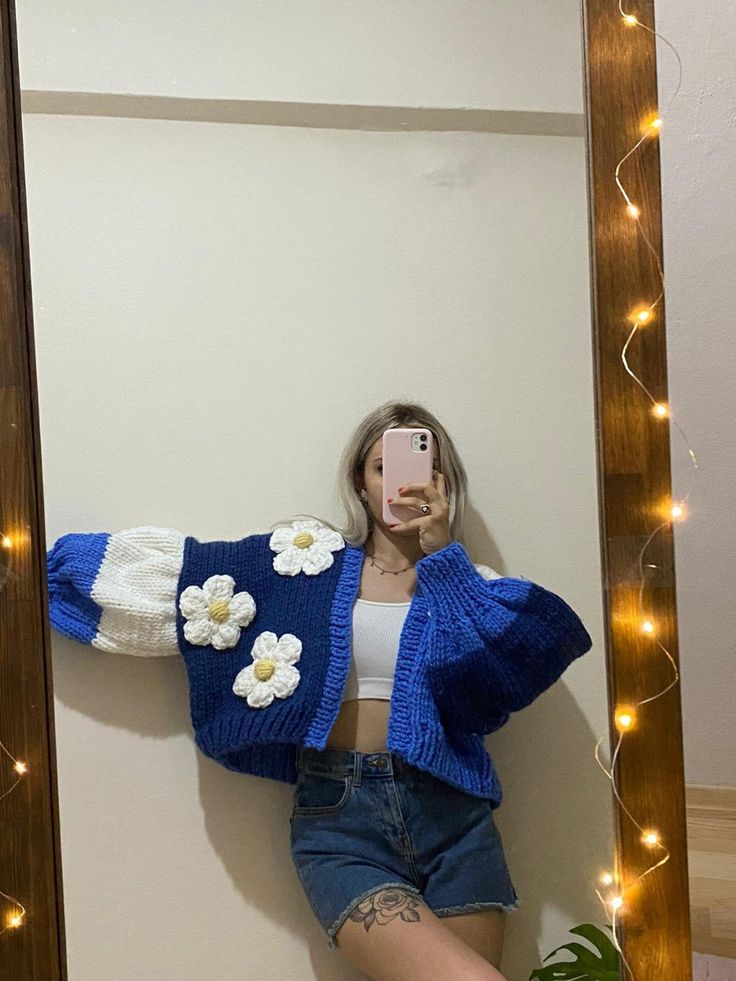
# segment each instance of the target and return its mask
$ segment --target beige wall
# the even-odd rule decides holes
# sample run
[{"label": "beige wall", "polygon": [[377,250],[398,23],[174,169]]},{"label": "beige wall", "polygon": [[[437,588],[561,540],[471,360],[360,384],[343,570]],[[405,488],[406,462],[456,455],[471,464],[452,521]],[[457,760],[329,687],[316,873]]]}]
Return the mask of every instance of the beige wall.
[{"label": "beige wall", "polygon": [[[671,432],[674,494],[683,497],[691,490],[688,520],[675,528],[678,609],[684,727],[685,776],[687,784],[736,787],[736,677],[734,637],[736,633],[733,575],[736,546],[736,519],[732,501],[736,475],[733,422],[736,417],[736,349],[733,326],[736,285],[733,274],[734,229],[736,225],[736,150],[733,137],[735,85],[736,9],[732,3],[711,4],[702,18],[674,0],[657,0],[657,29],[676,49],[684,65],[682,87],[669,107],[677,82],[677,61],[668,45],[658,42],[660,107],[667,112],[661,138],[669,383],[673,416],[683,428],[700,466],[695,472],[685,444],[676,429]],[[719,846],[723,862],[708,873],[707,862],[715,853],[690,855],[690,876],[698,877],[696,902],[711,904],[712,914],[699,924],[696,946],[708,935],[719,950],[734,946],[736,875],[727,855],[734,847],[721,828]],[[695,981],[733,981],[736,977],[736,960],[705,954],[694,955]]]},{"label": "beige wall", "polygon": [[[725,3],[709,9],[708,18],[693,18],[678,2],[662,2],[658,28],[676,47],[683,62],[683,86],[670,109],[661,135],[670,402],[696,454],[700,469],[694,472],[686,446],[676,429],[672,433],[673,481],[676,493],[683,497],[692,488],[689,519],[676,527],[677,591],[682,668],[686,782],[736,787],[736,668],[735,664],[736,608],[733,580],[736,531],[733,491],[736,481],[733,422],[736,417],[736,348],[733,328],[736,285],[733,274],[734,229],[736,225],[736,149],[733,136],[735,87],[736,7]],[[661,107],[666,108],[676,84],[676,60],[667,46],[659,45]]]}]

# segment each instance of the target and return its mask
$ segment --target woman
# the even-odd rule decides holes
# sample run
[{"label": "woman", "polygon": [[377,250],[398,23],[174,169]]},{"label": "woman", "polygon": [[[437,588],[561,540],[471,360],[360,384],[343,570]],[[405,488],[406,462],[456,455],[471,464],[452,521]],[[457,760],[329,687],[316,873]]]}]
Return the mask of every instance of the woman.
[{"label": "woman", "polygon": [[[416,586],[415,564],[420,558],[448,545],[461,526],[467,487],[464,467],[447,432],[435,417],[419,405],[392,402],[378,408],[361,423],[344,452],[341,464],[341,497],[353,519],[343,537],[364,542],[367,558],[362,571],[358,600],[360,624],[354,623],[354,658],[345,699],[327,741],[328,751],[308,750],[295,797],[295,805],[315,805],[322,795],[327,806],[322,814],[292,814],[292,858],[312,889],[329,899],[333,868],[351,860],[334,849],[354,835],[363,861],[381,863],[392,875],[405,876],[408,883],[426,887],[431,882],[434,911],[413,891],[394,886],[379,888],[351,907],[336,933],[336,943],[355,965],[374,979],[498,979],[506,913],[520,905],[506,866],[501,839],[486,801],[450,787],[423,771],[407,765],[387,751],[386,742],[390,704],[391,646],[398,647],[398,635]],[[417,509],[417,517],[389,527],[382,518],[382,433],[396,426],[430,428],[434,438],[433,483],[425,488],[408,487],[401,493],[402,503]],[[356,755],[370,760],[369,777],[365,775],[346,806],[329,807],[336,794],[319,773],[353,773]],[[360,859],[355,856],[351,864],[355,895],[362,893]],[[370,634],[375,633],[386,661],[371,657]],[[445,469],[451,477],[455,507],[450,504]],[[327,902],[320,909],[337,913],[345,912]],[[380,671],[383,677],[362,678],[365,672]],[[366,514],[354,513],[357,499]]]},{"label": "woman", "polygon": [[[321,519],[281,522],[275,531],[232,541],[201,542],[174,529],[145,526],[114,533],[67,534],[59,538],[47,556],[50,622],[56,630],[101,650],[143,656],[182,655],[186,665],[196,746],[227,769],[294,784],[290,851],[299,880],[329,942],[373,979],[503,979],[498,970],[506,912],[519,906],[492,813],[501,803],[501,785],[483,739],[557,680],[569,664],[593,646],[583,623],[561,597],[526,579],[503,577],[469,558],[461,539],[467,484],[465,471],[448,433],[429,411],[412,403],[388,402],[363,419],[342,455],[338,486],[350,520],[342,532]],[[381,436],[391,427],[426,427],[433,432],[436,454],[432,481],[403,488],[401,498],[418,516],[389,527],[382,518]]]}]

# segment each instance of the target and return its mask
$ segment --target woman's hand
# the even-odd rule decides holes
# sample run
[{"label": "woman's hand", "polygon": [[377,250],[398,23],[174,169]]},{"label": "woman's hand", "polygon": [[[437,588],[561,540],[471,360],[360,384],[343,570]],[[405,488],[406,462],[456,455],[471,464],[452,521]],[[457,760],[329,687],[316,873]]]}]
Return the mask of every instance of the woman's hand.
[{"label": "woman's hand", "polygon": [[[419,510],[424,503],[430,506],[430,512],[397,524],[389,526],[391,531],[401,534],[410,534],[418,532],[420,545],[425,554],[430,554],[448,545],[451,540],[449,521],[449,507],[444,476],[439,471],[434,471],[435,476],[431,482],[410,483],[399,488],[400,501],[388,497],[389,502],[393,501]],[[410,490],[424,495],[423,497],[409,496]]]}]

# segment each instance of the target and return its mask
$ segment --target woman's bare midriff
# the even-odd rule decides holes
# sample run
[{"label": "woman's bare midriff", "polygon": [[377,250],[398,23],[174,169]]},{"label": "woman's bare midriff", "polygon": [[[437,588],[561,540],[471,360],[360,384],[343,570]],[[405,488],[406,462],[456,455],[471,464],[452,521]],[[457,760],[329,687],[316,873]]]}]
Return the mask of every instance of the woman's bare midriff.
[{"label": "woman's bare midriff", "polygon": [[[390,702],[383,699],[351,699],[342,703],[338,716],[328,736],[327,746],[339,749],[352,749],[364,753],[387,752],[386,743]],[[413,569],[398,576],[386,574],[382,575],[366,561],[363,567],[359,598],[375,601],[399,603],[411,600],[415,589],[416,575]]]}]

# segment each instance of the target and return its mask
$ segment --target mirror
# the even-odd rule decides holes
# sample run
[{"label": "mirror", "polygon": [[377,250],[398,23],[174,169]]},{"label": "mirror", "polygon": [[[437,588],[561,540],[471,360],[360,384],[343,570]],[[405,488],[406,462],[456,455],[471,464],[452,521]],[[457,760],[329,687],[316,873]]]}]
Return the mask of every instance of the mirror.
[{"label": "mirror", "polygon": [[[233,7],[21,8],[17,15],[47,541],[95,563],[81,634],[53,632],[53,664],[66,934],[70,975],[76,979],[285,977],[333,979],[364,976],[344,951],[330,949],[316,912],[336,900],[291,862],[294,801],[304,818],[339,809],[358,788],[332,773],[297,785],[221,766],[194,741],[190,683],[196,647],[156,657],[183,634],[179,578],[198,588],[192,543],[232,543],[273,532],[274,523],[305,513],[346,528],[339,481],[344,454],[362,421],[387,403],[405,402],[425,408],[450,437],[467,478],[467,508],[450,564],[467,596],[459,618],[428,630],[437,651],[456,652],[447,625],[470,625],[486,637],[498,579],[563,599],[588,630],[592,647],[536,698],[484,737],[504,800],[475,823],[482,836],[497,830],[495,865],[471,893],[467,852],[448,877],[443,908],[508,896],[505,867],[521,904],[503,914],[501,976],[526,979],[578,924],[608,922],[595,889],[614,849],[610,786],[594,759],[594,744],[608,726],[598,524],[580,12],[577,4],[348,5],[243,3]],[[395,540],[386,534],[366,544],[392,581],[366,561],[361,567],[361,638],[396,635],[400,599],[425,586],[414,613],[440,610],[430,585],[436,561],[401,579]],[[419,844],[407,817],[407,772],[378,776],[374,833],[405,849]],[[327,548],[332,564],[316,574],[268,572],[300,617],[316,597],[321,614],[352,551]],[[408,958],[408,927],[431,928],[411,896],[385,896],[383,908],[369,907],[372,934],[393,931]],[[470,951],[493,934],[489,919],[440,917]],[[97,609],[124,653],[94,646],[89,629]],[[252,658],[239,641],[219,651],[233,678]],[[385,697],[374,716],[353,705],[340,733],[378,724]],[[258,630],[300,633],[274,609]],[[145,537],[123,534],[141,528],[170,530],[146,553]],[[97,574],[105,557],[117,556],[105,594]],[[261,594],[244,573],[235,588],[261,603]],[[303,645],[297,683],[309,677],[309,646]],[[462,790],[449,788],[453,808],[471,807]],[[130,565],[142,548],[152,564]]]}]

